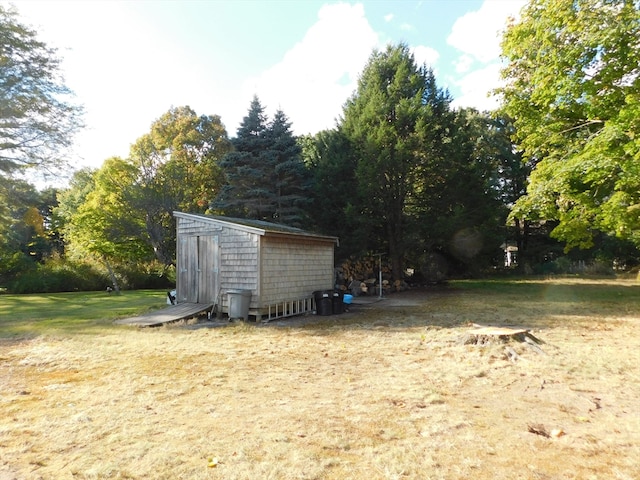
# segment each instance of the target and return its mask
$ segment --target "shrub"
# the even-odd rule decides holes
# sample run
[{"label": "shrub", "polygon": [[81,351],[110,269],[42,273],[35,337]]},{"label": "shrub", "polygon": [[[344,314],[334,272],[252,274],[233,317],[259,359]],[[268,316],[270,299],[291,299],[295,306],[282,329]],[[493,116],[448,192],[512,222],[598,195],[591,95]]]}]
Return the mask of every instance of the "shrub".
[{"label": "shrub", "polygon": [[167,267],[157,262],[149,262],[151,263],[121,265],[117,267],[117,271],[123,282],[122,288],[135,289],[157,289],[173,287],[175,284],[175,267]]},{"label": "shrub", "polygon": [[0,282],[6,283],[20,272],[34,269],[38,266],[35,261],[23,252],[12,252],[0,251]]},{"label": "shrub", "polygon": [[601,276],[611,276],[615,275],[612,262],[597,260],[584,266],[584,273],[588,275]]},{"label": "shrub", "polygon": [[8,291],[15,293],[47,293],[71,291],[90,291],[101,290],[111,283],[105,275],[89,263],[79,263],[56,259],[47,261],[43,264],[37,264],[35,268],[24,271],[15,276],[14,280],[9,282]]}]

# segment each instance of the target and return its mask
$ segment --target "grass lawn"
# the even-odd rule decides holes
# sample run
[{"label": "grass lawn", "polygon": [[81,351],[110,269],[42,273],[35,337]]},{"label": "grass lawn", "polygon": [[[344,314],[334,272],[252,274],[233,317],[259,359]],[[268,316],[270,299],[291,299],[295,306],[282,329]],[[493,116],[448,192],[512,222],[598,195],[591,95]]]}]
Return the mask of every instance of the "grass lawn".
[{"label": "grass lawn", "polygon": [[[636,281],[559,279],[551,280],[454,282],[447,287],[410,290],[374,303],[354,305],[348,313],[329,317],[305,316],[265,324],[187,322],[156,328],[139,329],[112,325],[113,319],[164,305],[164,292],[125,292],[120,298],[102,293],[35,296],[0,296],[0,479],[482,479],[640,479],[640,285]],[[525,343],[470,345],[462,341],[472,324],[525,326],[541,341],[542,353]]]},{"label": "grass lawn", "polygon": [[54,334],[94,333],[105,328],[111,329],[113,320],[134,315],[166,306],[166,290],[139,290],[137,291],[125,291],[118,295],[114,293],[97,292],[60,293],[25,295],[0,295],[0,338]]}]

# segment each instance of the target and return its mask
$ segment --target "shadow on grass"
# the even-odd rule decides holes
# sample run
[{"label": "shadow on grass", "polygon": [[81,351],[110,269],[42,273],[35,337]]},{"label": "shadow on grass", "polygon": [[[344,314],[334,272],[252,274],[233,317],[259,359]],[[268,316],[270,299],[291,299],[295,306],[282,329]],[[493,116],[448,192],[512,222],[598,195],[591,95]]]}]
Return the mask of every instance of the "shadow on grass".
[{"label": "shadow on grass", "polygon": [[445,287],[426,287],[389,295],[384,299],[376,302],[372,297],[357,299],[347,313],[322,317],[313,315],[270,322],[266,327],[285,328],[299,328],[318,335],[328,335],[337,329],[367,330],[382,328],[392,331],[420,327],[456,328],[474,323],[499,326],[518,326],[539,330],[561,326],[616,321],[626,318],[640,319],[640,283],[624,281],[560,279],[556,280],[490,281],[465,281],[453,282]]},{"label": "shadow on grass", "polygon": [[[426,327],[455,328],[474,323],[501,326],[521,326],[537,330],[572,324],[603,322],[628,318],[640,319],[640,284],[630,281],[574,279],[541,280],[537,279],[518,280],[491,280],[457,281],[445,286],[416,288],[405,292],[394,293],[379,301],[374,297],[357,298],[347,313],[328,316],[308,315],[277,320],[265,324],[248,322],[245,328],[286,328],[299,329],[314,335],[329,335],[338,330],[359,330],[386,329],[390,331]],[[113,320],[136,315],[166,306],[166,291],[162,290],[125,291],[120,295],[109,295],[104,292],[84,292],[38,295],[0,295],[0,341],[21,340],[42,335],[98,334],[129,327],[113,326]],[[201,322],[195,325],[176,326],[176,330],[188,331],[193,329],[238,326],[227,322]]]},{"label": "shadow on grass", "polygon": [[90,334],[115,328],[113,321],[120,318],[136,315],[153,309],[166,307],[166,292],[155,290],[141,290],[137,291],[126,291],[119,295],[102,292],[76,292],[49,294],[17,295],[0,295],[0,339],[6,340],[31,338],[42,335],[59,335]]}]

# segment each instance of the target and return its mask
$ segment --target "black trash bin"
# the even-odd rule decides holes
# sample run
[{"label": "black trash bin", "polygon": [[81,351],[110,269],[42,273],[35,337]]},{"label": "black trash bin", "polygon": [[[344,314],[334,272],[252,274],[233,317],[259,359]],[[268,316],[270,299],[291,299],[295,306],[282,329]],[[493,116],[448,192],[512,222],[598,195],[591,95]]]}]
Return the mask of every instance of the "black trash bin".
[{"label": "black trash bin", "polygon": [[343,302],[344,292],[337,290],[333,290],[335,291],[331,291],[332,297],[332,310],[333,314],[339,314],[343,313],[344,309]]},{"label": "black trash bin", "polygon": [[316,313],[319,315],[327,316],[332,314],[332,298],[330,290],[325,290],[323,291],[317,291],[313,292],[313,294],[316,306]]}]

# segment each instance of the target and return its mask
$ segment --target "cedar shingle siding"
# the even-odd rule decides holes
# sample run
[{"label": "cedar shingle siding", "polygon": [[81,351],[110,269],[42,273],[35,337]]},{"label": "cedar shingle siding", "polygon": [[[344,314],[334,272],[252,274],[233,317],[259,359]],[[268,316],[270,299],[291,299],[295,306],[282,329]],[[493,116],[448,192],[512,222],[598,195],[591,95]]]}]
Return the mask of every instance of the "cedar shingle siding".
[{"label": "cedar shingle siding", "polygon": [[177,222],[177,302],[217,303],[219,311],[226,313],[228,308],[226,291],[234,289],[251,290],[252,294],[249,314],[259,319],[269,311],[269,307],[277,304],[311,297],[314,291],[332,289],[334,280],[334,249],[338,238],[316,235],[294,228],[263,222],[174,212]]}]

